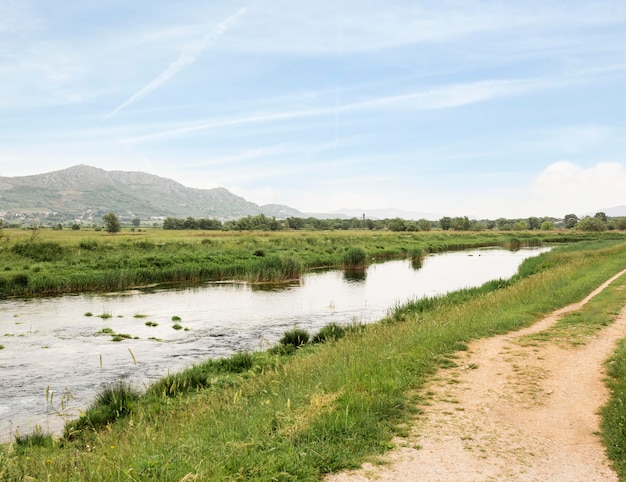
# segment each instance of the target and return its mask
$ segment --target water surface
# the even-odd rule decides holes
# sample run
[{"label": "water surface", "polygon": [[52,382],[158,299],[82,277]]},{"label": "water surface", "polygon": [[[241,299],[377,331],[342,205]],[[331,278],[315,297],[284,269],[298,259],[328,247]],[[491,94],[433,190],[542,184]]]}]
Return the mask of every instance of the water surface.
[{"label": "water surface", "polygon": [[[390,308],[411,299],[440,294],[465,287],[478,286],[492,279],[512,277],[522,260],[547,250],[541,248],[510,251],[499,249],[484,249],[431,255],[425,258],[420,269],[414,269],[409,261],[393,261],[369,266],[360,277],[336,271],[307,274],[297,283],[261,287],[237,283],[210,283],[194,288],[137,290],[111,294],[86,294],[48,298],[4,300],[0,302],[0,343],[6,347],[0,351],[0,440],[8,440],[16,430],[27,434],[37,424],[48,430],[58,432],[68,416],[72,418],[92,400],[100,385],[123,378],[144,386],[170,372],[178,371],[202,359],[227,356],[240,351],[262,350],[275,344],[285,331],[296,326],[314,333],[328,323],[374,322],[384,317]],[[120,342],[113,342],[110,335],[99,333],[105,328],[134,337]],[[181,325],[184,329],[173,330],[174,323]],[[159,326],[145,326],[148,321]],[[89,311],[95,316],[84,316]]]}]

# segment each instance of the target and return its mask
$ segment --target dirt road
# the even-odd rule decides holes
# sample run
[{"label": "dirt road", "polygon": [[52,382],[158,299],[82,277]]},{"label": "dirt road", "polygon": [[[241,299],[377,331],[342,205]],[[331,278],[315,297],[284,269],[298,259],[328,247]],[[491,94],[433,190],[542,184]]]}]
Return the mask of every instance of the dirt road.
[{"label": "dirt road", "polygon": [[384,466],[367,464],[360,470],[329,476],[327,482],[379,480],[386,481],[563,481],[618,481],[609,465],[597,432],[599,428],[598,411],[609,395],[603,381],[603,363],[612,353],[618,340],[626,336],[626,307],[619,315],[616,321],[596,334],[589,342],[578,348],[560,347],[553,343],[520,343],[520,337],[548,329],[566,313],[578,310],[590,299],[607,286],[617,276],[608,281],[582,301],[555,312],[526,329],[472,343],[468,351],[459,353],[458,367],[442,370],[425,390],[431,403],[423,407],[425,413],[417,419],[409,437],[395,440],[398,448],[386,457]]}]

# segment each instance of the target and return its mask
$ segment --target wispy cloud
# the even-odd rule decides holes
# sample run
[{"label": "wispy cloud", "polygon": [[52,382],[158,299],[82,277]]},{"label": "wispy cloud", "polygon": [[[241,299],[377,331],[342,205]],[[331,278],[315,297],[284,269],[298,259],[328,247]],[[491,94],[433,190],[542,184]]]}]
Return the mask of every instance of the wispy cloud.
[{"label": "wispy cloud", "polygon": [[107,115],[105,121],[113,117],[124,108],[149,94],[171,79],[186,67],[194,63],[204,50],[206,50],[211,43],[225,32],[248,10],[244,7],[234,14],[222,20],[206,35],[199,41],[186,47],[180,54],[178,58],[173,62],[153,80],[126,100]]},{"label": "wispy cloud", "polygon": [[126,139],[125,142],[133,144],[166,138],[170,138],[211,129],[298,119],[389,108],[397,108],[419,110],[432,110],[459,107],[498,98],[520,95],[533,91],[551,88],[564,82],[553,79],[540,79],[506,80],[493,80],[451,85],[422,91],[390,96],[386,96],[334,106],[279,112],[273,112],[254,114],[242,117],[210,120],[186,125],[145,135]]}]

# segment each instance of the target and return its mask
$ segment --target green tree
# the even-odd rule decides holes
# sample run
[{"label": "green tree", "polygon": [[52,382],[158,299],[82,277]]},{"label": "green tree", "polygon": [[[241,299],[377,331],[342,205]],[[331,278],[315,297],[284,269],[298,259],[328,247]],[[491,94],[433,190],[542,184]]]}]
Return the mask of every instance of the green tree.
[{"label": "green tree", "polygon": [[530,217],[527,222],[528,226],[528,229],[532,230],[536,230],[540,229],[541,224],[539,218],[535,217]]},{"label": "green tree", "polygon": [[134,227],[139,227],[141,223],[141,219],[137,217],[135,218],[133,218],[131,222]]},{"label": "green tree", "polygon": [[564,227],[568,229],[571,229],[575,227],[578,222],[578,218],[577,215],[573,214],[568,214],[564,216]]},{"label": "green tree", "polygon": [[102,217],[105,225],[105,230],[109,233],[116,233],[121,231],[121,225],[117,216],[113,212],[109,212]]},{"label": "green tree", "polygon": [[603,222],[600,218],[596,217],[586,217],[580,221],[577,225],[577,229],[582,231],[599,232],[606,231],[607,229],[606,223]]},{"label": "green tree", "polygon": [[451,227],[455,230],[460,231],[466,231],[470,229],[471,223],[467,216],[463,216],[465,217],[456,217],[452,219]]},{"label": "green tree", "polygon": [[452,225],[452,218],[447,216],[443,217],[439,220],[440,226],[442,230],[446,231],[450,229]]},{"label": "green tree", "polygon": [[619,217],[621,218],[617,218],[615,222],[615,228],[619,230],[626,230],[626,217]]},{"label": "green tree", "polygon": [[596,218],[600,219],[602,222],[607,223],[608,220],[606,214],[603,212],[598,212],[593,216]]},{"label": "green tree", "polygon": [[554,225],[552,222],[548,221],[544,221],[541,225],[540,229],[545,231],[552,230],[554,229]]},{"label": "green tree", "polygon": [[391,231],[406,231],[407,229],[406,222],[400,218],[395,218],[391,220],[390,220],[388,224],[388,229]]},{"label": "green tree", "polygon": [[432,227],[432,223],[429,221],[425,219],[421,219],[418,221],[419,227],[419,229],[422,231],[430,231]]}]

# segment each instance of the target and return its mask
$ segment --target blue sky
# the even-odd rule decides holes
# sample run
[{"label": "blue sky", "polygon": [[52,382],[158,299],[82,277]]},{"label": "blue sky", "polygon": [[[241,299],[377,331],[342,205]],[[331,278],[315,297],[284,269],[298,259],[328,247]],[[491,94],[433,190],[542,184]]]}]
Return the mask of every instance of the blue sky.
[{"label": "blue sky", "polygon": [[173,179],[189,187],[208,188],[221,186],[258,204],[282,203],[307,212],[328,212],[343,208],[375,209],[393,207],[452,216],[509,217],[578,215],[626,203],[626,3],[622,0],[481,1],[359,0],[124,1],[120,0],[0,0],[0,176],[21,176],[63,169],[80,163],[111,170],[142,171]]}]

